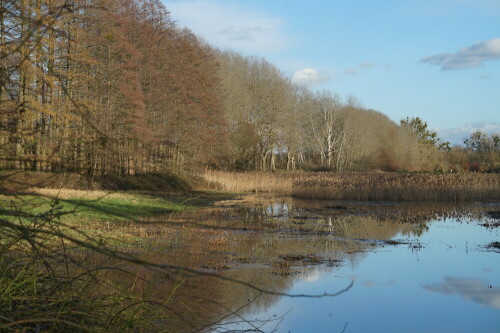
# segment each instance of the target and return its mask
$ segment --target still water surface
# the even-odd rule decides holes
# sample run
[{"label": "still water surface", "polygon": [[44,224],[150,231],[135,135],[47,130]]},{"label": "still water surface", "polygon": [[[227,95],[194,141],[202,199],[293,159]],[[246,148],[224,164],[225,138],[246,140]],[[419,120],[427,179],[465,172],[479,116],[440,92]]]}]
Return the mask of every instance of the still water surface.
[{"label": "still water surface", "polygon": [[[458,207],[453,205],[398,205],[379,203],[300,202],[289,199],[276,202],[224,207],[218,219],[236,221],[241,227],[225,250],[228,266],[221,272],[223,276],[248,282],[267,290],[291,294],[319,295],[349,288],[339,296],[318,298],[265,295],[228,285],[223,300],[242,299],[250,303],[233,316],[224,320],[223,325],[211,326],[212,331],[245,330],[291,332],[500,332],[500,254],[494,243],[500,241],[498,223],[498,205],[476,203]],[[228,306],[238,309],[242,303],[227,301]]]}]

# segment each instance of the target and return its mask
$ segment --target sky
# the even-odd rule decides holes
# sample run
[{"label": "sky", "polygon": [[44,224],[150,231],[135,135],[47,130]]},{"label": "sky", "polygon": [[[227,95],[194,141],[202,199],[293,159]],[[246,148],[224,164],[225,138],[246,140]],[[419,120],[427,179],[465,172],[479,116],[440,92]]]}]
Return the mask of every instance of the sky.
[{"label": "sky", "polygon": [[449,140],[454,144],[460,143],[476,129],[490,133],[500,133],[500,0],[307,0],[162,0],[179,27],[187,27],[210,44],[223,49],[232,49],[246,55],[263,56],[279,68],[295,82],[309,87],[313,90],[330,90],[344,96],[353,95],[366,107],[382,112],[397,122],[407,117],[420,117],[445,140]]}]

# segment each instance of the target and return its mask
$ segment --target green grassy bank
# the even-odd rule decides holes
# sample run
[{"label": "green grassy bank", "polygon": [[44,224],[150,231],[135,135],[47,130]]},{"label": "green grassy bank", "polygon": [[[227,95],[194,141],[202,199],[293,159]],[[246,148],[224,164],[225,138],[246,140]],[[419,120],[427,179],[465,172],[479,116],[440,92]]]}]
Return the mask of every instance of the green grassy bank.
[{"label": "green grassy bank", "polygon": [[[196,235],[195,229],[186,230],[172,222],[177,215],[210,206],[217,201],[231,196],[227,194],[200,190],[194,186],[197,181],[174,175],[159,179],[159,175],[132,176],[106,180],[99,183],[74,174],[42,174],[9,172],[2,175],[0,199],[0,332],[154,332],[166,327],[175,331],[187,323],[168,309],[183,301],[175,293],[183,284],[183,271],[190,265],[182,259],[167,259],[165,268],[150,270],[141,263],[143,256],[163,252],[180,242],[185,233]],[[160,296],[156,289],[151,287],[159,279],[166,280]]]}]

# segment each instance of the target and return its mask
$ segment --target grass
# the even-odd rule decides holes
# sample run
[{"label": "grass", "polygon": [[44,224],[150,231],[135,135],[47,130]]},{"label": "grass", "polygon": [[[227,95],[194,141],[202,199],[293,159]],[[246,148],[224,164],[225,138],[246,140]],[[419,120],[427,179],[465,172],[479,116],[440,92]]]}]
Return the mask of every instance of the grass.
[{"label": "grass", "polygon": [[[0,218],[0,332],[61,332],[110,331],[115,326],[123,331],[127,331],[137,325],[136,314],[143,312],[143,302],[123,284],[115,283],[109,279],[108,271],[113,268],[108,263],[105,267],[95,263],[90,254],[83,256],[81,250],[86,247],[93,248],[104,245],[89,232],[73,229],[60,221],[66,216],[63,208],[55,200],[46,208],[42,199],[25,196],[21,198],[13,197],[9,209],[4,208]],[[75,243],[72,239],[79,239]]]},{"label": "grass", "polygon": [[48,209],[53,201],[57,200],[62,210],[72,214],[61,217],[63,221],[68,222],[80,219],[87,219],[97,221],[124,221],[145,220],[151,217],[164,217],[172,214],[194,209],[208,204],[224,196],[204,194],[190,196],[186,195],[167,195],[159,193],[138,193],[95,191],[67,190],[41,189],[36,188],[29,191],[29,194],[17,195],[0,195],[0,214],[4,216],[13,215],[15,207],[22,208],[25,213],[37,214]]},{"label": "grass", "polygon": [[[183,225],[177,221],[182,213],[195,212],[198,208],[210,206],[217,201],[231,198],[232,196],[224,193],[206,192],[193,192],[189,195],[185,194],[168,194],[160,192],[127,192],[91,191],[64,189],[59,190],[51,189],[33,188],[25,194],[12,195],[6,194],[0,195],[0,219],[16,223],[34,225],[42,221],[45,213],[55,207],[55,214],[50,218],[56,218],[58,225],[66,235],[85,241],[90,238],[115,249],[137,253],[148,251],[154,243],[156,247],[168,247],[175,241]],[[58,246],[56,242],[45,242],[49,245]]]},{"label": "grass", "polygon": [[207,171],[201,175],[208,183],[212,187],[219,190],[234,192],[276,193],[283,194],[290,194],[295,180],[305,173],[299,172],[239,172]]},{"label": "grass", "polygon": [[[119,330],[133,332],[134,328],[147,325],[139,316],[148,314],[147,303],[137,297],[137,294],[127,291],[124,282],[117,283],[111,280],[106,268],[94,269],[78,269],[74,266],[66,273],[64,266],[53,261],[43,263],[41,252],[37,251],[30,253],[32,257],[21,257],[3,256],[0,260],[0,331],[5,332],[102,332]],[[57,253],[51,250],[51,255]]]},{"label": "grass", "polygon": [[[200,238],[200,232],[192,228],[180,228],[168,220],[174,214],[191,211],[199,207],[210,205],[216,200],[228,198],[226,194],[209,193],[169,194],[162,192],[115,192],[105,191],[59,190],[39,188],[26,188],[24,194],[3,193],[0,197],[0,332],[104,332],[117,331],[130,332],[157,331],[167,328],[186,330],[190,323],[186,319],[194,309],[186,309],[180,318],[175,312],[179,309],[185,309],[186,297],[177,295],[183,284],[182,271],[150,271],[140,264],[114,257],[116,249],[127,254],[140,253],[141,257],[160,253],[172,245],[179,247],[179,238],[195,237]],[[226,240],[217,233],[207,239],[209,246],[224,247]],[[191,267],[183,256],[168,256],[168,263],[182,267]],[[165,238],[167,247],[162,247],[158,238]],[[206,247],[200,247],[199,255],[206,253]],[[213,262],[214,268],[222,265],[218,262]],[[149,252],[154,244],[156,252]],[[165,281],[160,288],[157,281]]]},{"label": "grass", "polygon": [[299,172],[287,173],[281,172],[273,173],[257,172],[237,173],[208,171],[202,176],[217,189],[239,192],[258,192],[273,193],[283,195],[292,195],[297,198],[310,199],[357,200],[423,201],[445,200],[454,201],[500,199],[500,174],[463,173],[457,174],[411,173],[387,173],[379,172],[363,173]]},{"label": "grass", "polygon": [[57,218],[59,224],[65,226],[66,233],[73,236],[79,236],[83,231],[87,236],[105,238],[113,244],[122,246],[139,240],[143,233],[131,232],[140,229],[133,222],[139,222],[154,218],[161,221],[167,221],[172,214],[188,210],[194,210],[195,206],[182,202],[182,198],[170,199],[138,194],[116,193],[99,193],[91,192],[75,196],[69,191],[62,191],[58,196],[46,195],[51,193],[51,190],[38,190],[30,195],[0,196],[0,217],[10,221],[20,221],[22,216],[24,223],[40,220],[40,215],[49,210],[56,203],[58,213]]}]

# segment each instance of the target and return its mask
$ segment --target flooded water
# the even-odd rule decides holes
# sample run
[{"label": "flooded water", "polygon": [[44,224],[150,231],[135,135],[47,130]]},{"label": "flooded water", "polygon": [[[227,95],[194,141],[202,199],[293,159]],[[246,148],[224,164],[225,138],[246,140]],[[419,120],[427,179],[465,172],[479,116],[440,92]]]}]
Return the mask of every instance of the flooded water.
[{"label": "flooded water", "polygon": [[191,260],[194,267],[219,274],[224,280],[196,277],[190,282],[192,299],[211,299],[203,313],[214,322],[200,320],[206,331],[329,332],[500,332],[500,279],[499,218],[500,204],[473,203],[459,206],[450,204],[409,204],[294,201],[290,198],[275,201],[233,202],[184,221],[212,231],[205,236],[203,244],[185,243],[183,249],[197,257]]},{"label": "flooded water", "polygon": [[[352,238],[346,242],[370,244],[365,250],[353,251],[336,249],[342,260],[335,268],[311,267],[285,291],[294,294],[311,294],[332,293],[345,288],[354,280],[353,286],[346,292],[336,297],[314,298],[282,298],[274,304],[255,309],[246,319],[267,319],[284,316],[278,326],[274,321],[260,329],[271,330],[277,327],[277,332],[500,332],[500,258],[498,253],[485,250],[485,245],[499,240],[498,229],[487,229],[474,220],[463,222],[450,217],[441,221],[431,220],[426,223],[426,229],[420,236],[416,233],[408,233],[403,226],[386,234],[387,239],[393,239],[403,243],[389,246],[372,241],[383,238],[383,234],[374,230],[360,235],[364,239]],[[325,237],[325,249],[331,237]]]}]

